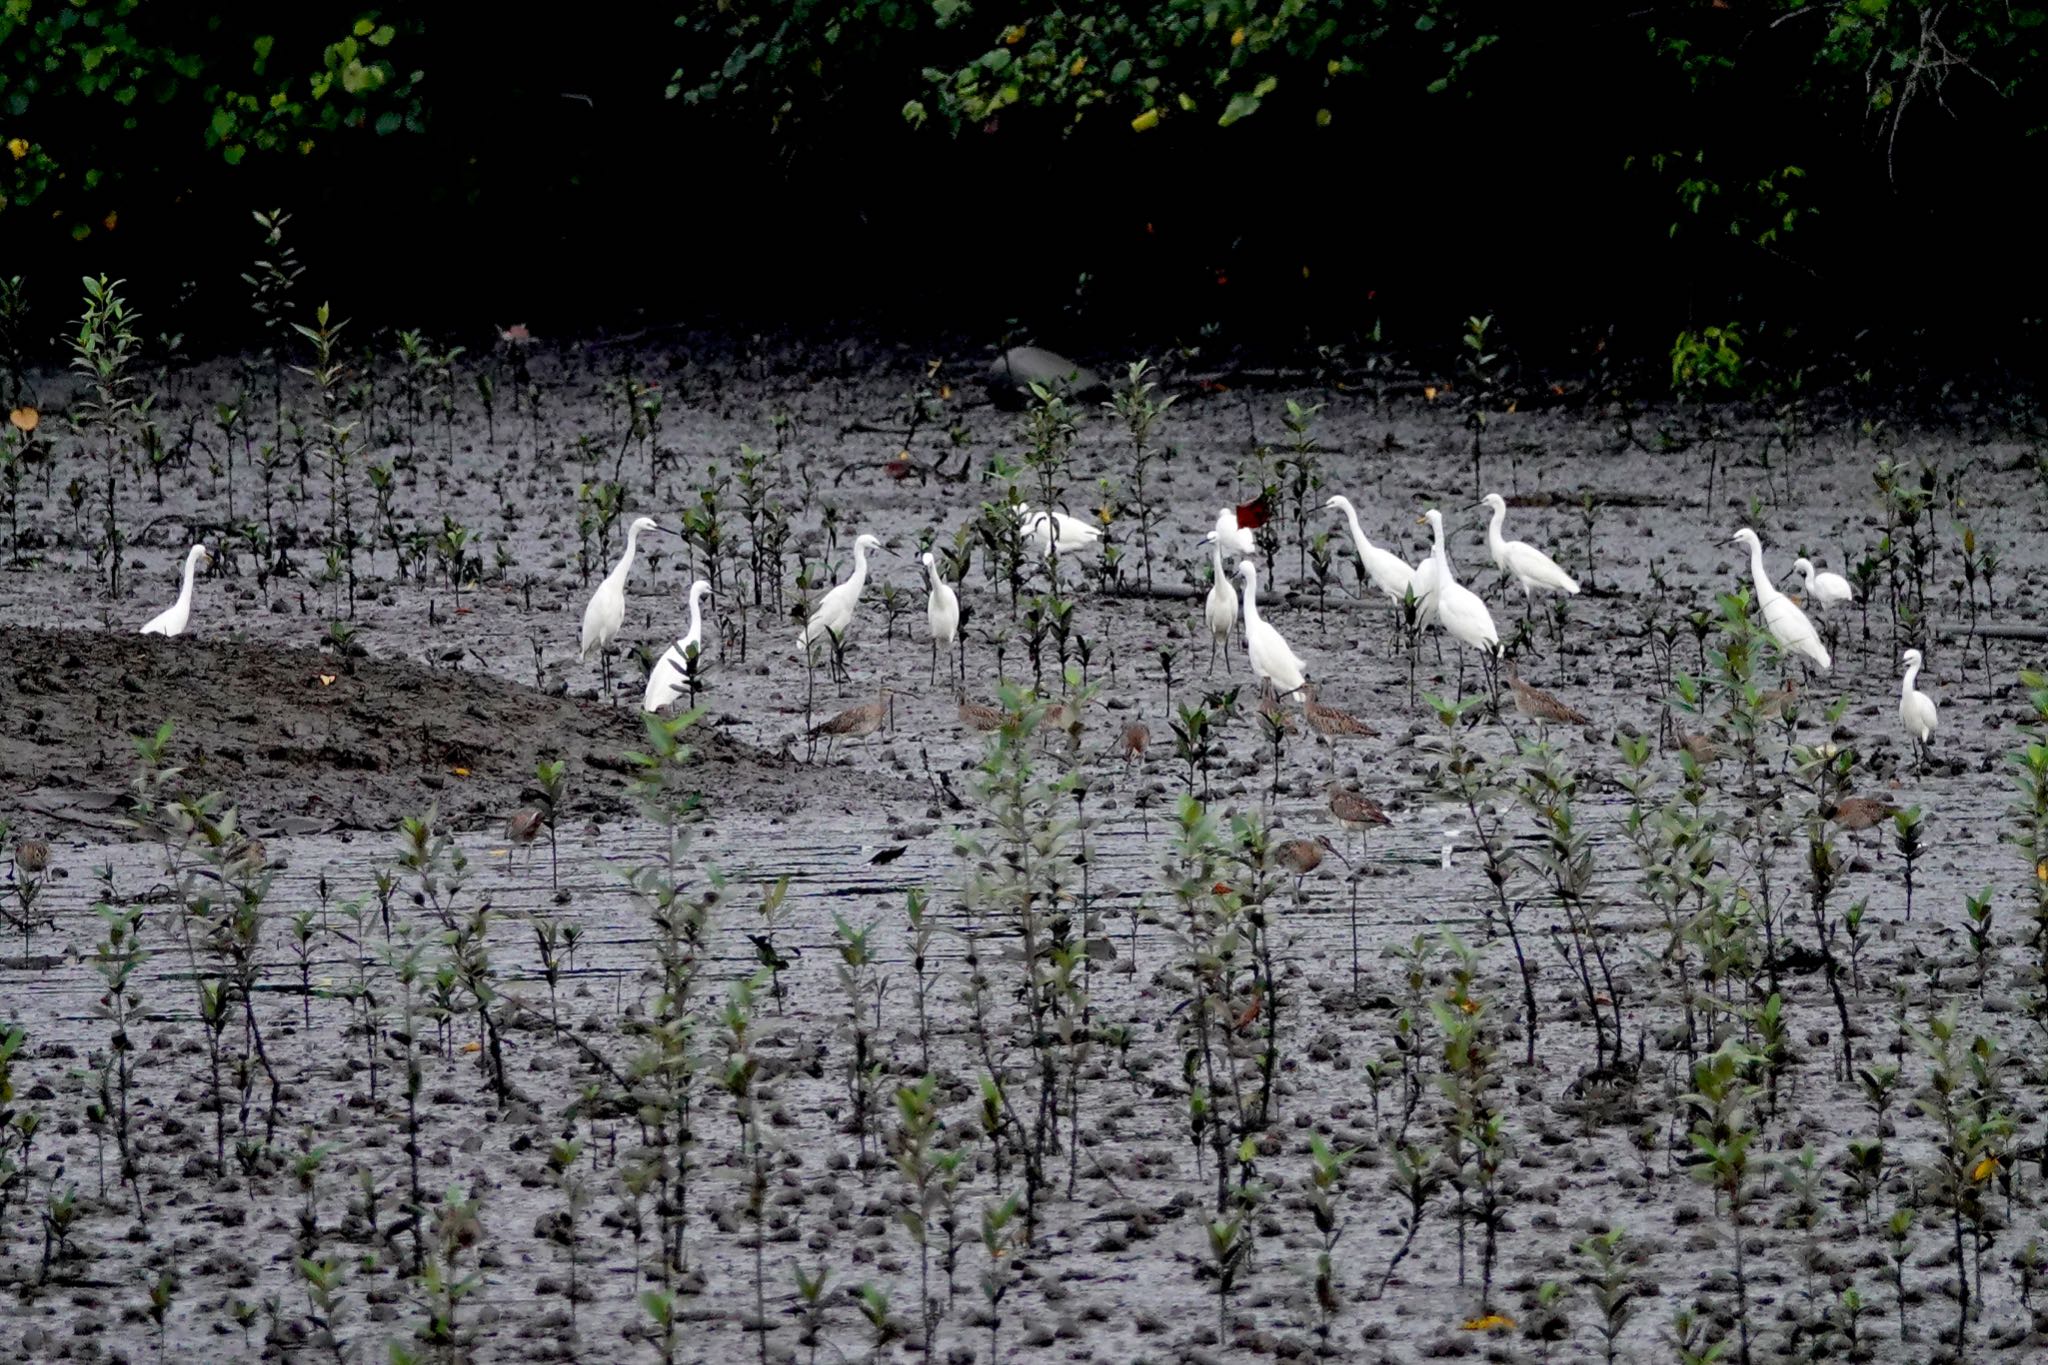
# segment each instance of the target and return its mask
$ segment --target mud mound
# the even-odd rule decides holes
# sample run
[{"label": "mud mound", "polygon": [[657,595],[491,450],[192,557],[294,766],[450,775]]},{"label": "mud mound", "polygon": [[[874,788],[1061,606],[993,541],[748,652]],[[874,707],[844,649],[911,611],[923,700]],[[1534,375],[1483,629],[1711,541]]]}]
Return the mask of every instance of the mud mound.
[{"label": "mud mound", "polygon": [[[565,759],[570,767],[568,813],[579,819],[623,814],[632,807],[624,755],[643,746],[642,723],[636,709],[569,700],[482,675],[369,658],[342,661],[318,650],[193,637],[174,639],[0,625],[0,819],[118,827],[137,760],[131,736],[149,734],[166,719],[175,726],[174,756],[198,791],[218,792],[240,810],[244,825],[263,832],[308,833],[326,829],[388,829],[433,804],[457,828],[496,824],[517,808],[541,758]],[[778,759],[701,727],[694,741],[706,790],[723,810],[784,805],[788,771]],[[812,772],[806,782],[853,780]]]}]

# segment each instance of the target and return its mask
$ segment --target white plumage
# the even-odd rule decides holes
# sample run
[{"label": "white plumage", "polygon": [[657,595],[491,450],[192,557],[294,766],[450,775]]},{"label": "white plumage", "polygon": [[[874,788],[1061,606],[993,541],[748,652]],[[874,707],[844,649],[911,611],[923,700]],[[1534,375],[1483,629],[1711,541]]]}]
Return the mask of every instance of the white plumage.
[{"label": "white plumage", "polygon": [[187,552],[183,568],[181,589],[175,603],[145,624],[138,633],[174,637],[183,633],[189,622],[193,600],[195,572],[202,564],[211,564],[212,556],[204,544],[194,544]]},{"label": "white plumage", "polygon": [[587,605],[582,621],[579,659],[586,659],[592,652],[608,650],[623,623],[625,610],[624,587],[637,555],[637,541],[641,534],[662,529],[652,517],[641,516],[629,525],[624,551],[614,567],[602,581]]},{"label": "white plumage", "polygon": [[1219,648],[1224,652],[1227,667],[1228,641],[1237,621],[1238,607],[1236,592],[1223,566],[1221,541],[1212,539],[1212,583],[1206,597],[1204,611],[1205,621],[1212,638],[1210,668],[1212,673]]},{"label": "white plumage", "polygon": [[1479,596],[1457,582],[1445,548],[1442,514],[1432,507],[1423,516],[1432,528],[1433,545],[1431,558],[1433,613],[1436,624],[1460,643],[1491,652],[1499,649],[1498,633],[1488,609]]},{"label": "white plumage", "polygon": [[1731,540],[1748,548],[1757,601],[1765,626],[1782,651],[1805,658],[1823,670],[1831,669],[1831,659],[1814,626],[1801,608],[1774,587],[1765,568],[1760,541],[1753,529],[1742,527]]},{"label": "white plumage", "polygon": [[1802,557],[1795,560],[1794,570],[1803,575],[1804,593],[1808,600],[1823,609],[1854,601],[1854,593],[1849,580],[1838,574],[1816,569],[1809,559]]},{"label": "white plumage", "polygon": [[1051,558],[1055,549],[1061,554],[1070,554],[1086,548],[1101,538],[1102,531],[1100,527],[1059,512],[1032,512],[1027,505],[1019,504],[1012,509],[1019,519],[1023,532],[1037,547],[1042,557]]},{"label": "white plumage", "polygon": [[833,637],[844,638],[862,594],[868,574],[867,552],[883,548],[880,539],[872,534],[860,534],[854,543],[855,565],[849,577],[826,593],[800,633],[798,643],[807,648]]},{"label": "white plumage", "polygon": [[1327,501],[1326,508],[1340,511],[1345,518],[1354,550],[1366,576],[1376,589],[1398,605],[1411,590],[1416,571],[1397,555],[1372,543],[1365,534],[1353,504],[1344,495],[1334,495]]},{"label": "white plumage", "polygon": [[701,579],[692,583],[688,598],[690,624],[687,633],[662,653],[650,674],[643,697],[643,711],[656,712],[687,693],[689,672],[688,657],[692,649],[702,650],[702,633],[701,600],[712,592],[711,584]]},{"label": "white plumage", "polygon": [[932,677],[935,681],[937,653],[943,650],[950,653],[957,636],[960,619],[960,607],[956,591],[940,577],[934,554],[927,552],[920,557],[929,580],[927,614],[932,650]]},{"label": "white plumage", "polygon": [[1239,525],[1235,509],[1225,508],[1219,511],[1214,528],[1205,539],[1216,542],[1224,549],[1241,556],[1255,554],[1258,547],[1253,530]]},{"label": "white plumage", "polygon": [[1904,728],[1919,746],[1925,746],[1939,725],[1936,705],[1932,698],[1917,688],[1916,683],[1923,664],[1922,653],[1916,649],[1906,649],[1902,656],[1905,667],[1901,690],[1899,713]]},{"label": "white plumage", "polygon": [[1496,493],[1488,493],[1483,500],[1492,513],[1488,529],[1488,548],[1495,566],[1518,582],[1527,598],[1536,590],[1553,591],[1573,595],[1581,589],[1579,583],[1543,551],[1526,542],[1504,540],[1502,531],[1506,510],[1505,498]]},{"label": "white plumage", "polygon": [[1250,667],[1255,676],[1272,683],[1277,694],[1283,697],[1300,689],[1306,681],[1305,667],[1278,631],[1259,615],[1256,597],[1256,565],[1247,558],[1239,564],[1238,570],[1244,581],[1244,630]]}]

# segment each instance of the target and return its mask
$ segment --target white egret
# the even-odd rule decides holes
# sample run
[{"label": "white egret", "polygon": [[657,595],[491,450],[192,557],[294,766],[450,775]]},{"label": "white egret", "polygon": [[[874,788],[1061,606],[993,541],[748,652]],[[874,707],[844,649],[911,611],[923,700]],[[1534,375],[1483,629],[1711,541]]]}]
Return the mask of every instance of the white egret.
[{"label": "white egret", "polygon": [[[1432,550],[1413,571],[1409,588],[1417,602],[1417,628],[1421,629],[1436,624],[1437,594],[1442,581],[1447,577],[1448,556],[1444,543],[1441,517],[1437,516],[1436,522],[1432,523],[1434,540]],[[1419,523],[1429,521],[1433,512],[1418,519]]]},{"label": "white egret", "polygon": [[1204,611],[1206,623],[1212,638],[1212,647],[1209,672],[1213,674],[1219,647],[1223,652],[1227,672],[1228,646],[1230,636],[1237,623],[1238,607],[1236,591],[1223,568],[1221,541],[1212,538],[1212,583],[1207,594]]},{"label": "white egret", "polygon": [[1502,533],[1507,504],[1499,493],[1488,493],[1482,502],[1492,510],[1488,531],[1488,547],[1493,563],[1503,573],[1515,579],[1524,591],[1526,605],[1535,590],[1554,591],[1574,596],[1580,589],[1578,582],[1543,551],[1526,542],[1504,540]]},{"label": "white egret", "polygon": [[1304,665],[1277,630],[1263,619],[1258,612],[1256,596],[1256,566],[1251,559],[1240,561],[1238,570],[1244,581],[1244,632],[1251,669],[1255,676],[1272,684],[1277,695],[1282,698],[1300,689],[1306,681]]},{"label": "white egret", "polygon": [[1205,539],[1216,542],[1223,548],[1241,556],[1255,554],[1257,550],[1256,539],[1252,528],[1240,525],[1236,509],[1226,507],[1219,511],[1214,528]]},{"label": "white egret", "polygon": [[828,642],[836,657],[860,600],[868,575],[868,551],[882,549],[882,540],[871,534],[860,534],[854,543],[855,565],[849,577],[824,595],[799,636],[798,643],[808,651],[820,640]]},{"label": "white egret", "polygon": [[952,648],[957,638],[961,615],[957,593],[941,578],[934,554],[927,552],[920,557],[929,581],[927,616],[931,640],[931,680],[935,682],[937,654],[943,649],[952,657]]},{"label": "white egret", "polygon": [[1425,512],[1423,519],[1430,524],[1433,536],[1432,567],[1432,613],[1436,625],[1463,646],[1469,645],[1479,650],[1489,675],[1500,648],[1498,634],[1489,610],[1479,596],[1459,583],[1449,563],[1444,541],[1442,514],[1432,507]]},{"label": "white egret", "polygon": [[1416,571],[1397,555],[1386,549],[1373,545],[1364,532],[1353,504],[1344,495],[1334,495],[1325,503],[1327,509],[1340,511],[1345,518],[1355,553],[1366,576],[1375,588],[1398,606],[1410,590]]},{"label": "white egret", "polygon": [[1032,540],[1042,557],[1051,558],[1055,552],[1069,554],[1084,549],[1101,538],[1102,528],[1060,512],[1032,512],[1027,505],[1019,504],[1013,507],[1024,534]]},{"label": "white egret", "polygon": [[1802,557],[1795,560],[1794,569],[1803,576],[1803,591],[1806,598],[1822,609],[1855,601],[1853,587],[1847,579],[1836,573],[1816,569],[1809,559]]},{"label": "white egret", "polygon": [[691,668],[689,660],[691,650],[701,651],[703,642],[701,601],[712,593],[711,584],[701,579],[693,582],[688,594],[689,626],[686,634],[664,651],[651,672],[643,696],[642,711],[657,712],[689,691]]},{"label": "white egret", "polygon": [[1825,671],[1831,667],[1831,659],[1812,623],[1800,607],[1777,590],[1767,575],[1759,538],[1751,528],[1742,527],[1731,538],[1732,543],[1742,544],[1748,549],[1757,602],[1766,628],[1783,652],[1803,657]]},{"label": "white egret", "polygon": [[593,650],[599,652],[604,688],[609,692],[609,650],[623,623],[625,612],[625,584],[636,559],[638,539],[642,534],[664,530],[652,517],[642,516],[630,523],[623,553],[613,568],[602,581],[587,605],[582,621],[579,660],[585,660]]},{"label": "white egret", "polygon": [[189,623],[194,593],[194,577],[197,568],[211,563],[212,555],[204,544],[195,544],[188,550],[183,567],[181,589],[174,604],[159,614],[142,627],[139,633],[174,637],[183,633]]},{"label": "white egret", "polygon": [[1905,666],[1898,714],[1906,731],[1914,741],[1918,760],[1924,765],[1925,750],[1938,725],[1938,715],[1935,701],[1917,688],[1917,679],[1924,663],[1919,649],[1906,649],[1901,656]]}]

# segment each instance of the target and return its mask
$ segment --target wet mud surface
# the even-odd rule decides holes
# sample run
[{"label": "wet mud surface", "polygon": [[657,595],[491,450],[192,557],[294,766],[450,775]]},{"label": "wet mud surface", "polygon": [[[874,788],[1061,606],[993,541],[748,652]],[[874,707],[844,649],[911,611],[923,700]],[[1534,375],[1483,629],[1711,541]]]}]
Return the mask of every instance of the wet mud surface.
[{"label": "wet mud surface", "polygon": [[[735,485],[721,486],[729,544],[712,614],[685,882],[715,894],[692,1116],[676,1360],[813,1359],[793,1271],[830,1269],[816,1359],[922,1358],[918,1255],[900,1216],[892,1092],[929,1066],[939,1080],[941,1149],[966,1152],[949,1295],[934,1223],[935,1359],[1004,1360],[1548,1360],[1603,1358],[1589,1235],[1625,1227],[1619,1283],[1630,1291],[1615,1358],[1675,1360],[1674,1315],[1689,1309],[1736,1359],[1727,1202],[1699,1177],[1682,1007],[1663,913],[1645,888],[1616,737],[1650,737],[1650,800],[1674,802],[1687,780],[1663,734],[1674,674],[1712,672],[1688,619],[1746,581],[1726,537],[1739,523],[1763,534],[1774,575],[1792,587],[1796,552],[1839,571],[1872,552],[1887,528],[1871,469],[1880,458],[1959,479],[1937,497],[1926,576],[1929,675],[1943,729],[1918,769],[1896,720],[1897,653],[1909,630],[1883,604],[1823,619],[1837,665],[1806,690],[1792,733],[1765,726],[1763,779],[1753,790],[1733,756],[1705,768],[1699,806],[1725,820],[1705,878],[1720,887],[1769,885],[1786,1027],[1772,1113],[1758,1121],[1741,1231],[1753,1359],[1942,1358],[1957,1309],[1953,1240],[1934,1174],[1949,1146],[1916,1034],[1950,1006],[1999,1059],[1994,1106],[2009,1124],[1982,1185],[1968,1355],[2038,1358],[2040,1292],[2018,1265],[2042,1229],[2042,990],[2006,762],[2044,646],[1969,634],[1958,526],[1998,549],[1988,620],[2040,627],[2048,514],[2024,443],[1969,434],[1981,424],[1901,431],[1876,445],[1853,410],[1817,413],[1790,470],[1758,460],[1762,425],[1742,424],[1724,452],[1712,512],[1693,454],[1633,449],[1598,410],[1496,415],[1482,457],[1484,489],[1456,411],[1401,393],[1384,408],[1361,396],[1275,382],[1168,386],[1149,597],[1106,592],[1071,565],[1078,632],[1099,686],[1074,755],[1055,742],[1037,756],[1082,778],[1087,907],[1112,952],[1092,966],[1076,1143],[1061,1141],[1031,1246],[990,1260],[981,1219],[1023,1187],[977,1135],[989,1059],[1019,1094],[1033,1061],[1008,929],[955,849],[986,828],[972,799],[984,739],[931,664],[915,552],[927,531],[947,540],[993,490],[979,472],[1017,457],[1017,417],[971,404],[964,378],[942,401],[960,444],[927,427],[912,460],[975,472],[961,485],[891,469],[902,399],[933,356],[856,340],[539,347],[529,358],[540,414],[488,421],[472,395],[451,424],[380,415],[373,461],[414,447],[391,502],[401,541],[453,521],[481,533],[477,569],[455,593],[430,552],[406,575],[389,543],[365,554],[357,590],[357,658],[328,643],[344,588],[324,575],[325,478],[313,460],[275,472],[265,564],[289,541],[288,571],[260,583],[247,537],[221,537],[265,516],[262,479],[215,448],[129,492],[136,595],[116,603],[94,574],[90,519],[63,488],[80,466],[67,437],[50,493],[24,497],[29,566],[0,574],[0,818],[53,845],[38,912],[49,921],[0,948],[0,1013],[23,1030],[10,1107],[42,1118],[0,1225],[0,1359],[146,1360],[159,1349],[149,1286],[176,1273],[162,1332],[166,1359],[386,1360],[388,1342],[440,1359],[430,1296],[409,1271],[415,1241],[389,941],[438,959],[448,929],[399,862],[401,817],[436,805],[468,861],[460,906],[487,904],[507,1097],[492,1097],[474,1013],[422,1019],[418,1147],[429,1204],[452,1186],[477,1200],[459,1357],[476,1361],[660,1359],[641,1293],[662,1283],[651,1195],[635,1238],[631,1178],[651,1156],[632,1108],[605,1098],[646,1050],[661,977],[646,894],[629,879],[665,860],[664,832],[636,811],[622,757],[640,746],[640,664],[617,665],[621,705],[577,657],[577,621],[616,549],[586,553],[577,531],[577,488],[618,465],[634,511],[674,522],[755,447],[794,538],[757,607]],[[1169,724],[1182,704],[1246,679],[1242,645],[1207,678],[1202,533],[1285,449],[1285,400],[1316,402],[1321,494],[1345,493],[1368,531],[1420,559],[1416,513],[1445,509],[1461,577],[1514,640],[1522,675],[1591,718],[1544,732],[1574,782],[1593,915],[1608,936],[1627,1070],[1593,1076],[1593,1025],[1541,872],[1544,827],[1511,797],[1497,801],[1542,1022],[1535,1063],[1525,1063],[1516,964],[1468,811],[1442,799],[1434,750],[1442,728],[1411,688],[1392,614],[1339,571],[1320,591],[1284,520],[1268,614],[1308,663],[1322,700],[1360,714],[1380,732],[1336,746],[1303,733],[1285,742],[1278,777],[1246,692],[1221,721],[1207,786],[1218,814],[1259,815],[1286,836],[1325,834],[1351,858],[1282,882],[1270,901],[1281,1054],[1270,1121],[1253,1137],[1256,1199],[1221,1326],[1207,1222],[1216,1215],[1214,1159],[1189,1141],[1186,945],[1176,915],[1172,812],[1191,782]],[[245,1118],[230,1075],[218,1170],[206,1031],[174,888],[208,884],[209,863],[124,834],[134,734],[175,722],[173,755],[266,841],[250,1016],[279,1076],[274,1130],[263,1079]],[[1419,996],[1391,951],[1453,929],[1478,949],[1508,1157],[1492,1301],[1482,1306],[1475,1231],[1441,1187],[1390,1279],[1409,1204],[1396,1191],[1403,1143],[1443,1148],[1438,1025],[1411,1021],[1451,997],[1446,959],[1427,968]],[[1818,800],[1783,753],[1786,739],[1856,753],[1856,793],[1920,807],[1926,846],[1913,885],[1886,830],[1847,836],[1831,905],[1866,904],[1849,1041],[1856,1075],[1809,917],[1808,819]],[[779,1000],[766,999],[754,1049],[768,1156],[757,1320],[751,1167],[720,1080],[718,1002],[756,969],[763,896],[786,877]],[[110,1038],[94,905],[141,906],[130,1127],[141,1211],[96,1113]],[[849,646],[851,684],[807,669],[794,644],[799,559],[819,579],[843,577],[856,531],[887,539]],[[1520,595],[1485,567],[1477,497],[1499,487],[1511,500],[1509,534],[1549,547],[1586,585],[1566,620],[1520,627]],[[855,1134],[836,920],[875,924],[875,1134]],[[631,581],[622,643],[659,647],[684,628],[704,543],[661,545]],[[1029,655],[979,557],[964,586],[968,691],[1031,678]],[[1089,416],[1067,506],[1130,495],[1128,445],[1108,419]],[[1334,1314],[1317,1304],[1312,1135],[1354,1155],[1335,1196]],[[176,562],[196,534],[231,552],[200,582],[190,634],[170,642],[131,633],[176,594]],[[512,847],[502,820],[530,798],[534,763],[569,765],[554,846]],[[812,750],[806,726],[891,687],[894,721],[866,741]],[[231,365],[181,375],[160,405],[167,425],[234,397]],[[1235,992],[1226,1070],[1251,1085],[1270,1004]],[[659,383],[665,410],[651,442],[619,441],[622,376]],[[1867,1200],[1851,1177],[1880,1120],[1860,1073],[1896,1064],[1882,1159]],[[1360,842],[1329,814],[1332,776],[1374,796],[1392,822]],[[944,926],[927,950],[927,1029],[921,1033],[905,901],[914,890]],[[1695,1050],[1758,1033],[1746,988],[1719,985],[1731,1008],[1703,1011]],[[1489,757],[1539,737],[1510,704],[1463,733]],[[966,961],[971,943],[996,982],[994,1043],[977,1044]],[[1458,651],[1423,644],[1417,695],[1458,690]],[[1885,1222],[1912,1208],[1902,1324]],[[573,925],[579,936],[551,990],[536,931]],[[300,1257],[339,1266],[340,1308],[310,1301]],[[555,1141],[582,1141],[573,1236]],[[74,1222],[45,1256],[45,1213],[78,1190]],[[1967,932],[1965,903],[1989,886],[1989,951]],[[1760,804],[1784,814],[1780,837],[1741,836]],[[1153,741],[1135,762],[1114,750],[1133,719]],[[879,1332],[847,1291],[884,1291]],[[1404,1126],[1403,1051],[1420,1059]],[[1134,564],[1131,518],[1111,538]]]}]

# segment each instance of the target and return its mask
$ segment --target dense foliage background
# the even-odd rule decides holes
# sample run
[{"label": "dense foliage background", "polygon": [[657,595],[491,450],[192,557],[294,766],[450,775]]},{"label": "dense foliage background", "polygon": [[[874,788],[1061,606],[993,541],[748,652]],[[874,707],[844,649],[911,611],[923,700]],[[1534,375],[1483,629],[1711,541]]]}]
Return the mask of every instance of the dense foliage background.
[{"label": "dense foliage background", "polygon": [[1958,343],[2023,338],[2047,302],[2032,196],[2043,172],[2042,7],[1989,0],[1687,0],[1535,6],[1428,0],[1110,0],[1076,7],[958,0],[722,0],[545,12],[463,4],[184,4],[171,0],[0,0],[0,275],[21,275],[65,309],[84,271],[128,274],[145,305],[179,290],[225,331],[248,318],[241,276],[263,241],[251,210],[288,208],[311,292],[381,320],[579,326],[649,312],[720,310],[763,322],[878,309],[961,330],[1194,332],[1205,325],[1287,341],[1374,329],[1417,343],[1453,343],[1467,314],[1493,312],[1525,347],[1608,329],[1660,351],[1676,327],[1742,319],[1754,334],[1832,344],[1863,329],[1935,328]]}]

